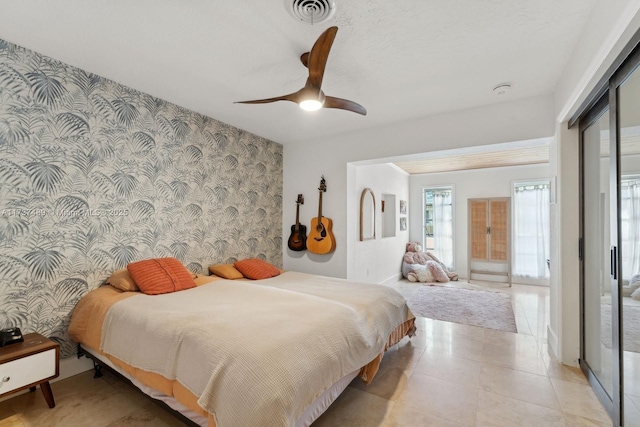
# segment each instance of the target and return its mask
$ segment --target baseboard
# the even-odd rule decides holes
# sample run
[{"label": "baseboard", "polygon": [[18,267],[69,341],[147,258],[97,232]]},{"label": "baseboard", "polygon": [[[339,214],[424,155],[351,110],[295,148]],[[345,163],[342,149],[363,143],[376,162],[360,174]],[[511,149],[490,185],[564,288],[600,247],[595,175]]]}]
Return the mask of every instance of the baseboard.
[{"label": "baseboard", "polygon": [[380,282],[379,284],[384,285],[388,285],[401,279],[402,279],[402,272],[395,274],[388,278]]},{"label": "baseboard", "polygon": [[[90,359],[83,357],[79,359],[75,356],[60,360],[59,373],[58,377],[50,381],[51,384],[86,371],[93,369],[93,363]],[[0,398],[0,402],[10,399],[22,394],[29,392],[29,388],[19,391]],[[36,391],[40,394],[42,392]],[[54,397],[55,399],[55,392]]]},{"label": "baseboard", "polygon": [[60,360],[60,375],[55,379],[50,382],[54,382],[62,380],[86,371],[93,369],[93,362],[89,359],[85,357],[77,358],[76,355],[68,358]]},{"label": "baseboard", "polygon": [[518,284],[536,286],[549,287],[549,279],[544,279],[532,278],[521,276],[512,276],[512,284]]},{"label": "baseboard", "polygon": [[552,353],[555,357],[557,361],[560,361],[558,343],[558,338],[556,334],[549,324],[547,330],[547,339],[548,347],[551,351]]}]

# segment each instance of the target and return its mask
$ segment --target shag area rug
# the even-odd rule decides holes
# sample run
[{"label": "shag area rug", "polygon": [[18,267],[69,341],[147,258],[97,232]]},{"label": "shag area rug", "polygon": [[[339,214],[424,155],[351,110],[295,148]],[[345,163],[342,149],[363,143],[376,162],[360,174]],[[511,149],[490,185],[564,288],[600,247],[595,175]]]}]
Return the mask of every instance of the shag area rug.
[{"label": "shag area rug", "polygon": [[[623,349],[626,351],[640,353],[640,307],[627,305],[623,305],[623,318],[622,323],[623,333]],[[611,317],[611,304],[601,304],[601,341],[607,348],[611,348],[612,344]]]},{"label": "shag area rug", "polygon": [[437,286],[423,286],[406,302],[415,315],[439,320],[476,326],[498,330],[517,333],[517,329],[510,296],[504,293]]}]

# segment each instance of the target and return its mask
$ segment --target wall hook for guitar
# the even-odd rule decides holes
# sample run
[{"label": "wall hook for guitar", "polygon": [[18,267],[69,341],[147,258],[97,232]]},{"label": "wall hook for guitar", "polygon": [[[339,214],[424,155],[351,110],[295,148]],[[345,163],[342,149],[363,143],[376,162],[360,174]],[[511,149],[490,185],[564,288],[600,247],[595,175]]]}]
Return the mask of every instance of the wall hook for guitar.
[{"label": "wall hook for guitar", "polygon": [[291,234],[288,241],[288,247],[293,251],[302,251],[307,249],[306,241],[307,241],[306,229],[305,225],[300,224],[299,219],[299,209],[301,204],[304,204],[304,198],[302,194],[298,194],[296,202],[296,220],[295,224],[291,226]]},{"label": "wall hook for guitar", "polygon": [[307,248],[311,253],[318,254],[326,254],[334,251],[336,247],[335,237],[332,232],[332,219],[322,215],[322,201],[323,193],[326,192],[326,182],[323,175],[321,178],[319,190],[319,203],[318,216],[312,219],[309,235],[307,239]]}]

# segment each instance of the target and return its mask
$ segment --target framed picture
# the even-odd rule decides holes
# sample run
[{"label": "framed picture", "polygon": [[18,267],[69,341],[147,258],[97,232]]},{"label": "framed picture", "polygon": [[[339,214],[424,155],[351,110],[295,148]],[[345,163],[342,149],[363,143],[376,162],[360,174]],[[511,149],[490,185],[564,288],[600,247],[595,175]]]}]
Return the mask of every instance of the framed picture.
[{"label": "framed picture", "polygon": [[407,228],[407,218],[405,217],[400,217],[400,231],[405,231]]},{"label": "framed picture", "polygon": [[400,214],[406,214],[407,212],[407,202],[403,200],[400,200],[399,211],[400,209]]}]

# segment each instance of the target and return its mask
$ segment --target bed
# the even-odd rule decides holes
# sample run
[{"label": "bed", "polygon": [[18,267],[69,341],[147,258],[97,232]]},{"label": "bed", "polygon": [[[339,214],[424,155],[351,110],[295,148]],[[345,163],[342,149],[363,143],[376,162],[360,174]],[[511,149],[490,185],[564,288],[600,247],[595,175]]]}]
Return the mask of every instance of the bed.
[{"label": "bed", "polygon": [[414,318],[402,296],[391,288],[296,272],[286,272],[276,277],[255,281],[206,278],[195,288],[163,295],[148,295],[138,292],[124,292],[107,285],[92,291],[81,299],[73,313],[69,333],[83,351],[124,375],[146,394],[162,401],[197,424],[210,427],[257,426],[308,426],[321,415],[355,377],[359,376],[367,383],[373,379],[386,349],[415,332]]}]

